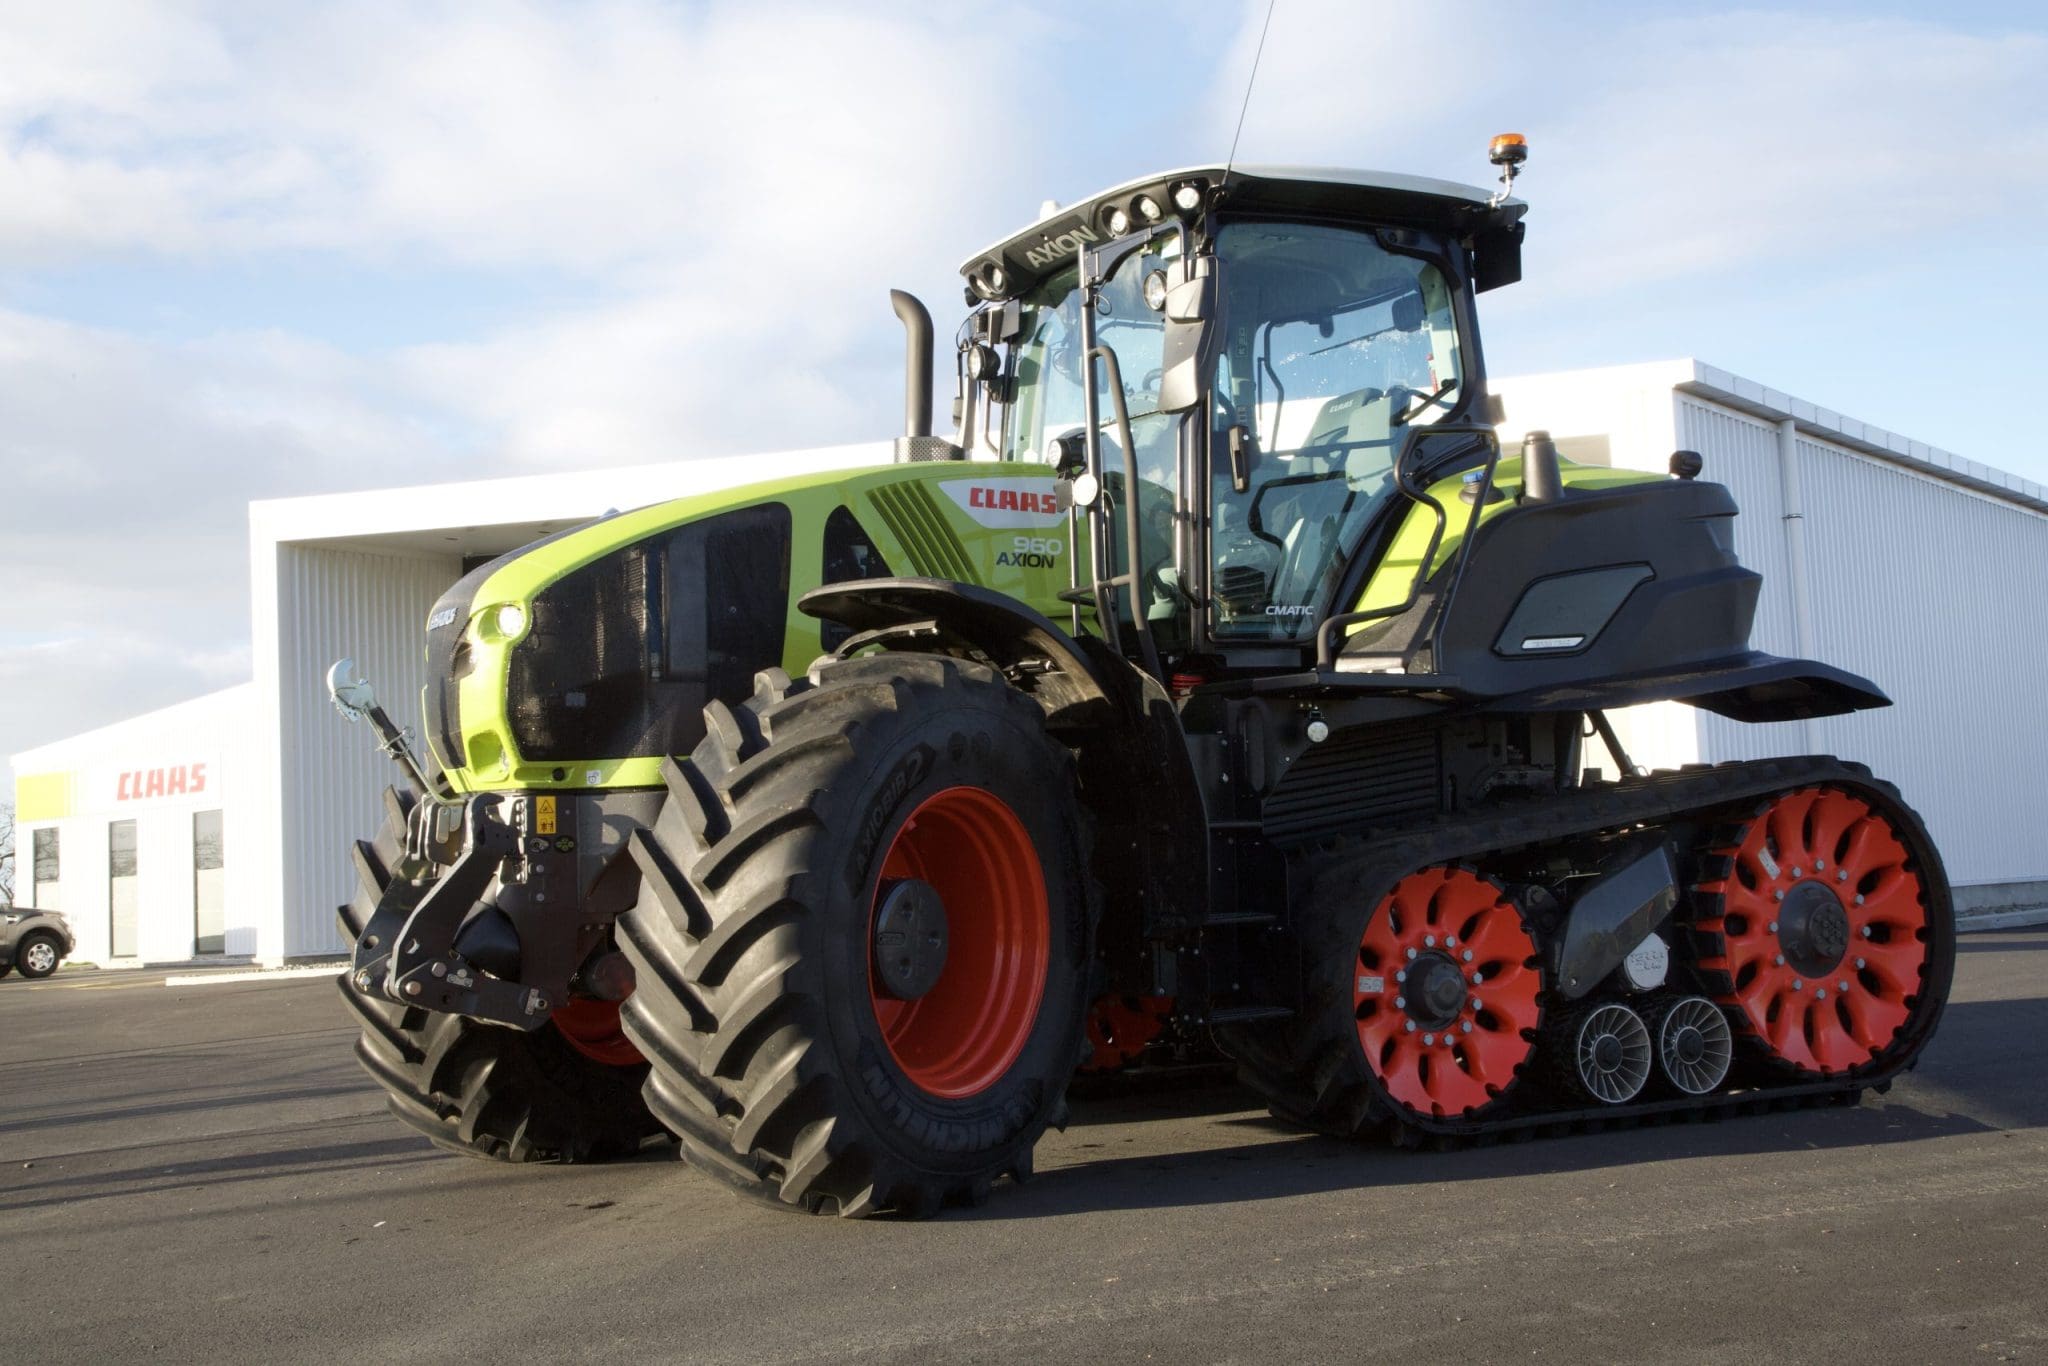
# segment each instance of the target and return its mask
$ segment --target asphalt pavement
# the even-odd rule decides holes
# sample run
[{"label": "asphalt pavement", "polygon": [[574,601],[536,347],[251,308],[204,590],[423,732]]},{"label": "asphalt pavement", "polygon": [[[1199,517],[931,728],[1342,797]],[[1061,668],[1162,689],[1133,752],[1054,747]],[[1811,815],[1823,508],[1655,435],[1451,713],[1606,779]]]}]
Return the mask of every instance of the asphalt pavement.
[{"label": "asphalt pavement", "polygon": [[613,1166],[514,1168],[443,1154],[391,1120],[349,1052],[353,1034],[326,979],[166,987],[162,974],[67,972],[44,983],[0,983],[0,1359],[30,1361],[1052,1360],[1501,1362],[1505,1361],[2048,1362],[2048,931],[1967,936],[1952,1007],[1918,1070],[1863,1105],[1447,1152],[1407,1153],[1304,1136],[1270,1120],[1232,1086],[1096,1098],[1039,1148],[1036,1180],[925,1224],[785,1216],[732,1197],[661,1151]]}]

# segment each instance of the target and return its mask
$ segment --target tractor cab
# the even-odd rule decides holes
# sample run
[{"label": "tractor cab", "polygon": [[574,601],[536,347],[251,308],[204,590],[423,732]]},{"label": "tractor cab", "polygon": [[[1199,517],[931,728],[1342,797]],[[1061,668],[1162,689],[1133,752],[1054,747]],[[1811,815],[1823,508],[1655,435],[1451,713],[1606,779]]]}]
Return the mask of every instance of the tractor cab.
[{"label": "tractor cab", "polygon": [[[1163,656],[1262,669],[1299,661],[1349,582],[1360,551],[1395,518],[1403,456],[1421,474],[1486,460],[1484,377],[1472,295],[1519,278],[1522,203],[1472,187],[1402,175],[1303,169],[1195,169],[1134,181],[1049,215],[963,266],[973,311],[960,332],[957,414],[967,455],[1053,464],[1092,531],[1093,580],[1074,582],[1075,624],[1086,607],[1123,651],[1158,673]],[[1457,439],[1420,441],[1434,427]]]}]

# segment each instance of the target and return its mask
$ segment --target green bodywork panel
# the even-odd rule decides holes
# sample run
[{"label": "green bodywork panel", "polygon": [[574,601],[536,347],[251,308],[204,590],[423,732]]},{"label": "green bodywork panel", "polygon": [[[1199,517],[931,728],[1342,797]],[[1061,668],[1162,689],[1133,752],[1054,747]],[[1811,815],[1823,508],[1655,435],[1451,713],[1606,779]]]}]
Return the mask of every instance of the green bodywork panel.
[{"label": "green bodywork panel", "polygon": [[[813,474],[685,497],[608,517],[510,555],[484,578],[467,605],[468,670],[459,681],[459,716],[468,765],[443,769],[455,791],[567,788],[644,788],[658,785],[662,758],[594,755],[572,760],[529,761],[519,753],[506,707],[510,659],[523,634],[505,635],[496,628],[500,608],[518,606],[531,624],[533,597],[579,568],[685,524],[756,505],[779,502],[790,514],[789,590],[781,666],[794,677],[824,652],[819,621],[796,610],[796,599],[824,581],[824,526],[839,507],[851,512],[895,576],[943,579],[991,588],[1058,620],[1070,610],[1059,598],[1074,576],[1089,581],[1085,539],[1077,547],[1067,514],[1057,509],[1054,477],[1044,464],[1017,462],[932,462]],[[1428,507],[1407,507],[1388,554],[1371,576],[1355,610],[1390,608],[1404,601],[1417,577],[1435,519]],[[1471,506],[1459,499],[1463,474],[1441,479],[1431,490],[1449,512],[1449,523],[1428,568],[1432,574],[1448,563],[1464,539]],[[1566,486],[1591,490],[1659,480],[1653,474],[1560,462]],[[1483,508],[1482,522],[1513,506],[1521,485],[1521,461],[1502,459],[1494,483],[1506,497]]]},{"label": "green bodywork panel", "polygon": [[[1372,574],[1352,611],[1386,611],[1403,604],[1414,586],[1437,519],[1429,506],[1418,503],[1409,506],[1386,555]],[[1460,498],[1466,479],[1462,472],[1431,485],[1430,494],[1445,507],[1447,524],[1427,571],[1431,577],[1449,563],[1465,539],[1472,506]],[[1588,491],[1664,481],[1664,475],[1559,461],[1564,486]],[[1501,459],[1494,475],[1494,487],[1504,496],[1481,509],[1480,526],[1516,504],[1522,485],[1522,459],[1518,456]],[[1365,622],[1351,629],[1365,629],[1373,623]]]},{"label": "green bodywork panel", "polygon": [[[651,787],[658,784],[662,758],[591,757],[528,763],[517,750],[506,708],[509,660],[522,635],[504,636],[496,627],[499,609],[521,606],[530,625],[532,597],[568,574],[616,551],[690,522],[755,505],[779,501],[790,513],[789,608],[781,666],[795,677],[823,652],[819,621],[796,610],[796,599],[822,582],[825,523],[837,508],[850,510],[895,576],[937,578],[989,587],[1058,618],[1069,610],[1057,595],[1068,587],[1073,538],[1066,514],[1056,509],[1053,472],[1039,463],[933,462],[814,474],[684,497],[608,517],[517,553],[488,575],[468,604],[469,671],[459,682],[459,712],[468,767],[443,769],[457,791],[545,788]],[[1087,582],[1085,541],[1079,571]]]}]

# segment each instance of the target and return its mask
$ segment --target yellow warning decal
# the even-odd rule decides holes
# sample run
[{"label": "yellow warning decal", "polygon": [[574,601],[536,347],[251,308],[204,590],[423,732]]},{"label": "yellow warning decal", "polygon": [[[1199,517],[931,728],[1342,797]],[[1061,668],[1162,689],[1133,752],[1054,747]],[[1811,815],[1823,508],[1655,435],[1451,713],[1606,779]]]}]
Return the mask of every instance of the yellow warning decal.
[{"label": "yellow warning decal", "polygon": [[552,795],[535,797],[535,834],[550,835],[557,833],[557,798]]}]

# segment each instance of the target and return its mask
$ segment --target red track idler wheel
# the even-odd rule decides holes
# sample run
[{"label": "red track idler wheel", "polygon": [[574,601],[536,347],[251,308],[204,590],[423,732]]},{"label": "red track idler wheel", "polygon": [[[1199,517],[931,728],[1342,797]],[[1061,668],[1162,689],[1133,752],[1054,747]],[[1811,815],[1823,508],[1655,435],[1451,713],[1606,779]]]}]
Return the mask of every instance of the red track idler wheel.
[{"label": "red track idler wheel", "polygon": [[961,1098],[986,1090],[1015,1062],[1034,1030],[1047,977],[1051,932],[1045,879],[1035,847],[1022,821],[1000,797],[979,787],[957,786],[932,794],[905,820],[884,858],[870,928],[869,994],[890,1055],[912,1083],[934,1097]]},{"label": "red track idler wheel", "polygon": [[1486,1106],[1509,1087],[1531,1056],[1541,1022],[1539,952],[1519,913],[1497,883],[1469,869],[1439,865],[1402,878],[1372,915],[1360,942],[1353,994],[1358,1037],[1368,1064],[1390,1097],[1414,1113],[1436,1117],[1468,1115]]},{"label": "red track idler wheel", "polygon": [[1706,859],[1711,877],[1695,886],[1705,950],[1700,960],[1722,1003],[1737,1008],[1736,1019],[1775,1060],[1804,1073],[1829,1075],[1859,1067],[1882,1055],[1906,1026],[1930,963],[1925,888],[1896,829],[1861,798],[1835,788],[1815,787],[1784,794],[1763,805],[1732,840]]},{"label": "red track idler wheel", "polygon": [[592,1061],[611,1066],[630,1066],[644,1063],[644,1057],[625,1035],[621,1027],[619,1002],[586,997],[572,997],[567,1004],[552,1013],[552,1021],[556,1029],[572,1047]]},{"label": "red track idler wheel", "polygon": [[1163,1033],[1174,1004],[1172,996],[1136,996],[1111,993],[1099,997],[1090,1008],[1087,1019],[1087,1033],[1093,1051],[1081,1069],[1085,1073],[1097,1074],[1118,1072],[1137,1059],[1142,1052]]}]

